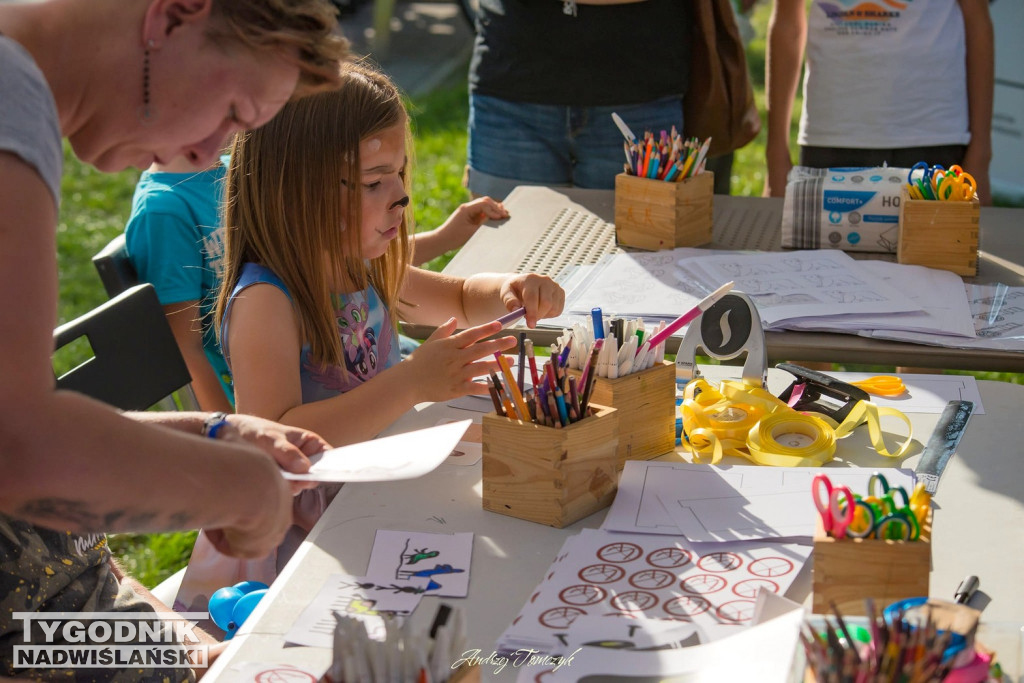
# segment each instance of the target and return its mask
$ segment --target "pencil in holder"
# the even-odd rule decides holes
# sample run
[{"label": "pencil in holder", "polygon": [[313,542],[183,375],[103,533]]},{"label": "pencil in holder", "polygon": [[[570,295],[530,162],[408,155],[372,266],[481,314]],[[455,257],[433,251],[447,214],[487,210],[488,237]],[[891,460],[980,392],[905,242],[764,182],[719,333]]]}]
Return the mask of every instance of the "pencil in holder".
[{"label": "pencil in holder", "polygon": [[678,182],[639,177],[623,173],[616,176],[615,189],[615,229],[617,244],[648,250],[657,250],[699,246],[712,241],[712,214],[714,174],[708,170]]},{"label": "pencil in holder", "polygon": [[929,578],[931,567],[931,537],[933,513],[930,509],[920,528],[920,537],[913,541],[864,538],[850,538],[836,539],[826,534],[819,521],[813,544],[812,611],[818,614],[830,613],[830,603],[834,602],[844,614],[865,615],[865,598],[871,598],[880,606],[910,596],[929,595]]},{"label": "pencil in holder", "polygon": [[483,455],[483,509],[558,528],[566,526],[610,505],[617,490],[616,450],[619,434],[618,414],[614,408],[591,403],[589,416],[559,428],[509,418],[492,413],[483,415],[482,451]]},{"label": "pencil in holder", "polygon": [[918,265],[947,270],[963,276],[977,275],[978,263],[980,204],[976,195],[971,201],[946,201],[911,198],[904,187],[899,210],[899,228],[897,248],[897,262],[903,264]]},{"label": "pencil in holder", "polygon": [[[675,449],[675,366],[672,362],[664,361],[647,369],[616,378],[596,377],[591,395],[594,402],[615,408],[619,416],[619,439],[616,454],[616,466],[618,471],[622,470],[627,460],[650,460]],[[569,368],[568,373],[578,377],[580,372]]]}]

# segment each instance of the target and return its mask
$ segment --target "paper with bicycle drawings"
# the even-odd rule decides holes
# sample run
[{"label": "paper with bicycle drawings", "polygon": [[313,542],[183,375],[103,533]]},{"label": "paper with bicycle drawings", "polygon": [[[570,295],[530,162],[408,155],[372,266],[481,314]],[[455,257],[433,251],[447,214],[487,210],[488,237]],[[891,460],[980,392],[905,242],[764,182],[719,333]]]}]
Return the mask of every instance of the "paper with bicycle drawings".
[{"label": "paper with bicycle drawings", "polygon": [[568,538],[546,576],[499,640],[499,649],[508,652],[531,647],[546,653],[557,652],[569,626],[582,615],[630,616],[694,621],[712,641],[749,625],[760,588],[782,595],[790,586],[810,554],[811,546],[785,543],[753,542],[696,546],[678,537],[615,533],[585,528],[579,535]]},{"label": "paper with bicycle drawings", "polygon": [[366,575],[383,584],[399,584],[427,579],[426,594],[447,597],[465,597],[468,593],[470,563],[472,556],[473,534],[469,532],[446,534],[377,529]]}]

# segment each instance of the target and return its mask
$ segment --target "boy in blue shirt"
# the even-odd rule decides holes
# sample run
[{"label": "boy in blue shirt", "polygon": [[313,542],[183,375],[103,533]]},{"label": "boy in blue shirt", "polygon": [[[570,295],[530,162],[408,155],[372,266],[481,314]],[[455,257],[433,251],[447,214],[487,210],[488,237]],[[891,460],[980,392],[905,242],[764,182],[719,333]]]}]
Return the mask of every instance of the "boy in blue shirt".
[{"label": "boy in blue shirt", "polygon": [[209,323],[219,281],[224,248],[220,208],[227,157],[208,169],[199,169],[181,157],[166,164],[155,164],[142,174],[135,190],[132,211],[126,229],[126,244],[129,257],[141,281],[153,284],[192,378],[192,386],[202,410],[232,412],[234,399],[230,373],[221,353],[213,328]]}]

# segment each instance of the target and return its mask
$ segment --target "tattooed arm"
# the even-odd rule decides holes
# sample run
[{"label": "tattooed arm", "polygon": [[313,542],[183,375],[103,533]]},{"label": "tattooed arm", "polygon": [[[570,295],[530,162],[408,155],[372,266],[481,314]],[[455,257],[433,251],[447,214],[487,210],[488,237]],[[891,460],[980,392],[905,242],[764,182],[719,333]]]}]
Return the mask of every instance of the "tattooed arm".
[{"label": "tattooed arm", "polygon": [[213,530],[220,550],[243,556],[261,556],[277,545],[291,522],[291,493],[275,461],[264,449],[230,440],[201,438],[202,414],[171,418],[181,430],[146,423],[167,418],[133,420],[81,395],[55,390],[51,364],[52,332],[57,320],[56,207],[53,198],[36,170],[11,153],[0,152],[0,427],[0,512],[46,527],[77,532],[158,531],[202,526]]}]

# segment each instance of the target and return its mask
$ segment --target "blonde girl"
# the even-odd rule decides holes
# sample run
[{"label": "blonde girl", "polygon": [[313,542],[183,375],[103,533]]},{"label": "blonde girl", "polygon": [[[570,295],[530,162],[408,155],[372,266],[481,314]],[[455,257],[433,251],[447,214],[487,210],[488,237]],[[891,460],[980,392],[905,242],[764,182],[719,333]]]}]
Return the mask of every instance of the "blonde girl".
[{"label": "blonde girl", "polygon": [[[514,347],[514,337],[486,338],[500,331],[493,319],[524,305],[527,324],[561,313],[565,293],[549,278],[533,274],[479,274],[463,279],[411,267],[407,212],[409,204],[408,119],[398,91],[386,76],[361,64],[344,67],[341,88],[290,103],[267,126],[235,138],[227,180],[226,267],[215,314],[222,346],[233,372],[238,410],[317,431],[336,446],[370,439],[419,402],[444,400],[485,390],[477,378],[497,367],[492,354]],[[438,326],[436,332],[406,360],[400,360],[396,328],[398,320]]]}]

